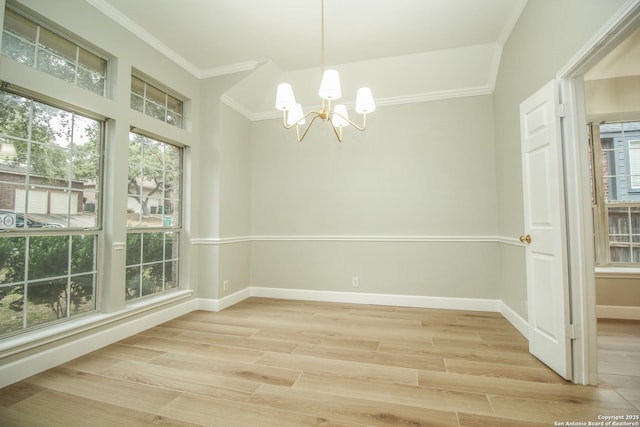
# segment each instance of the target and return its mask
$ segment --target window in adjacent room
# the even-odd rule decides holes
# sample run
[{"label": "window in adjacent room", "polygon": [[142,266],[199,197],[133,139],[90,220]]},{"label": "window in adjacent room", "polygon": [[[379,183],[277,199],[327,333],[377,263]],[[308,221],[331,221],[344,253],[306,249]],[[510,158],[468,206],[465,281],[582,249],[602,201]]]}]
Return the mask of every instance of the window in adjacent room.
[{"label": "window in adjacent room", "polygon": [[103,131],[104,121],[82,115],[68,109],[43,103],[29,97],[1,90],[0,98],[0,337],[67,320],[96,310],[97,268],[97,253],[99,245]]},{"label": "window in adjacent room", "polygon": [[6,8],[5,12],[2,42],[2,54],[19,62],[30,66],[63,80],[104,96],[106,92],[107,68],[108,61],[95,53],[85,46],[81,46],[68,38],[40,25],[29,18],[10,8]]},{"label": "window in adjacent room", "polygon": [[130,300],[178,288],[179,245],[181,229],[181,212],[182,190],[181,186],[182,168],[182,148],[132,131],[130,135],[129,156],[127,221],[126,268],[126,299]]},{"label": "window in adjacent room", "polygon": [[609,265],[640,266],[640,122],[626,122],[622,123],[605,123],[591,125],[592,139],[596,142],[593,146],[594,157],[595,193],[595,204],[594,215],[596,227],[597,261],[598,265]]},{"label": "window in adjacent room", "polygon": [[183,102],[179,99],[171,95],[166,91],[157,87],[160,85],[153,85],[137,76],[131,75],[131,108],[169,124],[181,128],[183,127]]}]

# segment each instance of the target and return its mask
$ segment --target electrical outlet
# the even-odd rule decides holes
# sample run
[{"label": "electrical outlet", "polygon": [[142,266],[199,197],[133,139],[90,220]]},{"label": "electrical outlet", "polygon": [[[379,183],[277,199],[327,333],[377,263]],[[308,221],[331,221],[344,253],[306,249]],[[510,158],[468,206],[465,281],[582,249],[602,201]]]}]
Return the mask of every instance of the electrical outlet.
[{"label": "electrical outlet", "polygon": [[358,286],[359,288],[359,278],[357,276],[353,276],[352,279],[352,286],[357,288]]},{"label": "electrical outlet", "polygon": [[228,280],[224,280],[223,283],[223,289],[224,291],[228,291],[229,289],[229,285]]}]

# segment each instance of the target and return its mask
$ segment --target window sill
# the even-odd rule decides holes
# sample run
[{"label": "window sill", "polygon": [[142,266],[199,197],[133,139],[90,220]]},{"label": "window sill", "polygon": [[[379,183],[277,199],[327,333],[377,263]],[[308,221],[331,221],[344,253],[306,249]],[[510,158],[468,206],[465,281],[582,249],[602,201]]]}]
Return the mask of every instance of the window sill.
[{"label": "window sill", "polygon": [[640,278],[640,267],[626,267],[603,266],[595,268],[595,274],[596,278],[618,278],[627,279]]},{"label": "window sill", "polygon": [[161,295],[128,305],[122,310],[111,313],[97,313],[84,316],[55,325],[35,330],[0,340],[0,359],[82,333],[155,309],[167,305],[188,299],[193,295],[193,290],[181,290]]}]

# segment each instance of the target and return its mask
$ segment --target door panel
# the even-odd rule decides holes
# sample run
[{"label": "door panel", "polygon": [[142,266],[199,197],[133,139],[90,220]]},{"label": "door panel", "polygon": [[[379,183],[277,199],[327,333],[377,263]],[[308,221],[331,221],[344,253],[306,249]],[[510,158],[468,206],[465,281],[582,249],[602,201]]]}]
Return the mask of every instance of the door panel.
[{"label": "door panel", "polygon": [[526,257],[529,337],[529,348],[531,353],[567,380],[571,378],[571,349],[568,331],[570,315],[567,271],[562,156],[558,94],[557,83],[552,81],[526,100],[520,106],[525,228],[525,235],[530,236],[530,241],[525,243]]}]

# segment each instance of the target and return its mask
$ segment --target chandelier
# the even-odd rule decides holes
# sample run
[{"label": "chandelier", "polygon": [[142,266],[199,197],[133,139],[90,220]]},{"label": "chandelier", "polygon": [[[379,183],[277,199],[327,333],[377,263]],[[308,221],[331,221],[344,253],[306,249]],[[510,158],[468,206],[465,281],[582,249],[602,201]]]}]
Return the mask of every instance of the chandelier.
[{"label": "chandelier", "polygon": [[[337,104],[332,108],[332,102],[342,97],[338,71],[331,69],[325,70],[325,63],[324,6],[324,0],[321,0],[321,64],[322,78],[319,90],[319,95],[322,100],[320,111],[312,111],[305,114],[300,103],[296,102],[291,85],[287,83],[278,84],[275,109],[283,111],[283,125],[287,130],[296,127],[297,139],[300,143],[305,137],[314,121],[319,118],[329,123],[340,143],[342,139],[342,128],[351,125],[360,131],[364,131],[366,127],[366,114],[375,111],[375,104],[370,88],[364,87],[358,89],[356,99],[355,112],[363,115],[363,125],[359,126],[349,119],[347,109],[344,104]],[[307,119],[311,119],[304,130],[300,135],[300,127],[306,123]]]}]

